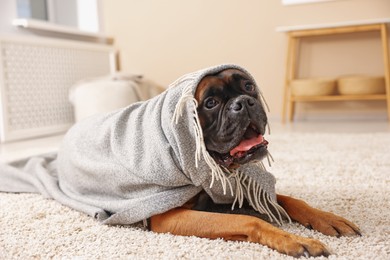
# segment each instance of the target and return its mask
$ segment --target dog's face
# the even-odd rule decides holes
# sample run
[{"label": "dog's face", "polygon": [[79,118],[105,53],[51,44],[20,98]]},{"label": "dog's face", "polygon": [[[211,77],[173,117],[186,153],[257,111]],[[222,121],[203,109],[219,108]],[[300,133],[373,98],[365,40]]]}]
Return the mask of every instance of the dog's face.
[{"label": "dog's face", "polygon": [[259,100],[255,85],[248,75],[239,70],[233,69],[228,69],[213,75],[208,75],[201,80],[196,90],[195,97],[198,102],[198,113],[201,126],[203,130],[204,140],[207,150],[217,163],[228,168],[235,168],[250,161],[262,159],[267,153],[267,146],[268,142],[263,138],[267,122],[266,114]]}]

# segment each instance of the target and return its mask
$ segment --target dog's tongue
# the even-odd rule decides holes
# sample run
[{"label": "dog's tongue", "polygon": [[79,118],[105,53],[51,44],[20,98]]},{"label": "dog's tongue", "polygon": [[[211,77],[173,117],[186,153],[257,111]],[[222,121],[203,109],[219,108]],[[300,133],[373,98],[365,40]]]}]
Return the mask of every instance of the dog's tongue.
[{"label": "dog's tongue", "polygon": [[257,145],[262,143],[264,140],[263,136],[261,134],[256,137],[251,138],[242,140],[239,145],[234,148],[230,151],[230,155],[233,156],[238,152],[245,152],[249,150],[253,147]]}]

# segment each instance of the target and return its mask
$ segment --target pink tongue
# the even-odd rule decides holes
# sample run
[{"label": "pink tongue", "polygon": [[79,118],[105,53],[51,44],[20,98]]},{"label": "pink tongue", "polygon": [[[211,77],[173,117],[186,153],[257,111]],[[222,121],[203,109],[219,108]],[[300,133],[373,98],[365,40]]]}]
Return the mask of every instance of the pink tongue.
[{"label": "pink tongue", "polygon": [[257,145],[262,143],[263,141],[264,140],[262,135],[261,134],[256,137],[249,139],[248,139],[241,141],[241,143],[230,151],[230,155],[232,156],[238,152],[244,152],[249,150],[253,147]]}]

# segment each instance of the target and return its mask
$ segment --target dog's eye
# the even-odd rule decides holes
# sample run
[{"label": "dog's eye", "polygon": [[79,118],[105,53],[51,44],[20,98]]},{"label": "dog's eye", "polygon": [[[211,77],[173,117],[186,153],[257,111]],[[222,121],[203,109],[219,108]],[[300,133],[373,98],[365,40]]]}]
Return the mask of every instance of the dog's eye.
[{"label": "dog's eye", "polygon": [[215,99],[211,97],[206,100],[205,101],[205,107],[209,109],[213,108],[219,104],[219,102]]},{"label": "dog's eye", "polygon": [[255,86],[251,83],[246,83],[245,85],[245,89],[247,92],[251,92],[255,91]]}]

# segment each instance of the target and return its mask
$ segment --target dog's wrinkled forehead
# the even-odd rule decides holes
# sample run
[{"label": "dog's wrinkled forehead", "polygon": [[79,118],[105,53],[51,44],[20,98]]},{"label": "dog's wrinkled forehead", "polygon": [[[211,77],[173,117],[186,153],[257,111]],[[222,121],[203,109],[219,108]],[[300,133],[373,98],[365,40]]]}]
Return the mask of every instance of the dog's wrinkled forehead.
[{"label": "dog's wrinkled forehead", "polygon": [[[242,80],[251,81],[254,85],[254,83],[251,79],[251,77],[244,72],[240,70],[236,69],[227,69],[219,72],[215,74],[205,76],[199,83],[196,90],[195,95],[196,100],[201,101],[204,97],[212,95],[224,91],[224,87],[228,85],[234,85],[234,83],[238,83]],[[213,86],[213,88],[208,88],[208,86]],[[215,93],[209,93],[211,92],[217,92]]]},{"label": "dog's wrinkled forehead", "polygon": [[226,81],[233,80],[248,79],[250,78],[249,75],[248,75],[242,71],[237,69],[226,69],[216,74],[216,76]]}]

